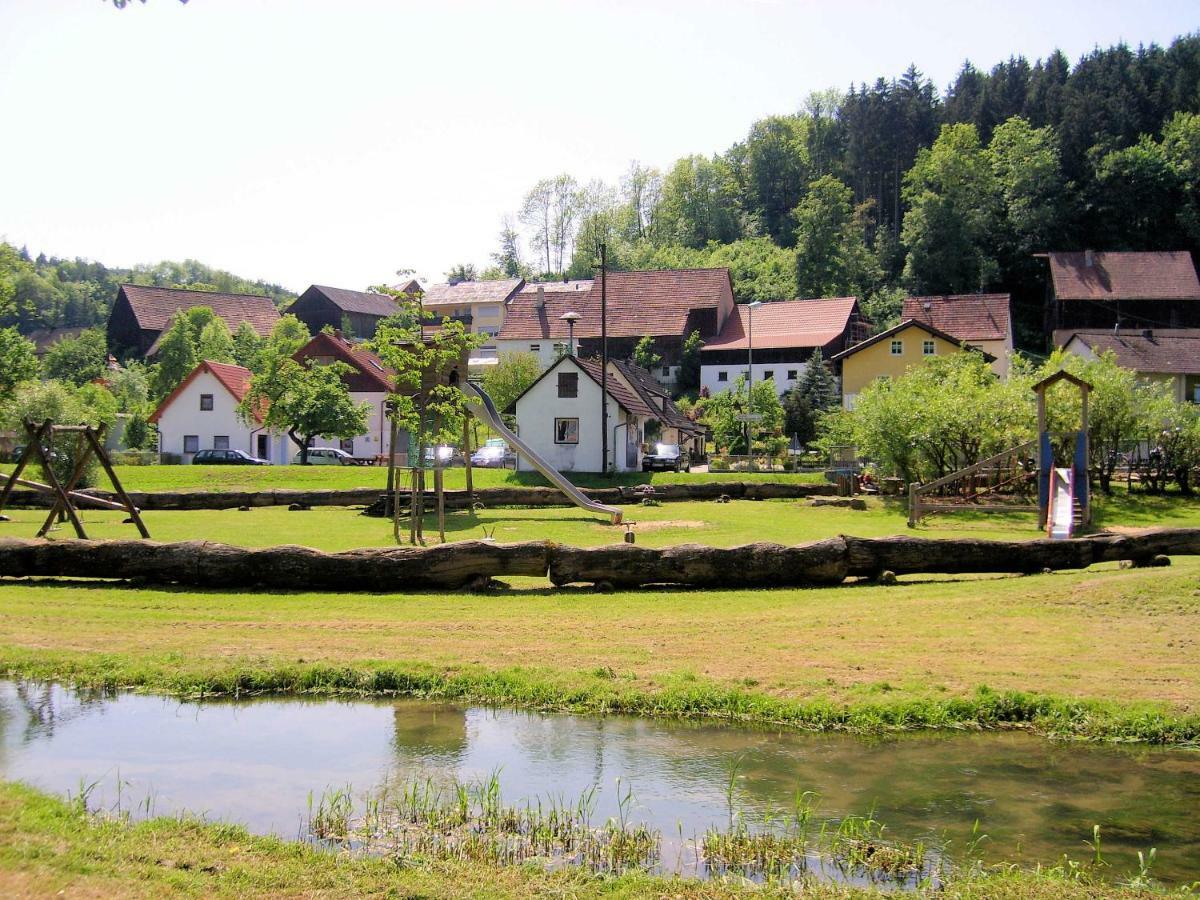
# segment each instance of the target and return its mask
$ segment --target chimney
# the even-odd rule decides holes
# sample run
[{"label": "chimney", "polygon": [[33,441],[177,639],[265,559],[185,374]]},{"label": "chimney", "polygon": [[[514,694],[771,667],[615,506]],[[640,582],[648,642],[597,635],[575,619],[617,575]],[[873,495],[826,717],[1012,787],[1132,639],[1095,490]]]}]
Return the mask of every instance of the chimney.
[{"label": "chimney", "polygon": [[540,310],[545,308],[545,291],[543,286],[539,285],[536,292],[536,300],[535,304],[536,308]]},{"label": "chimney", "polygon": [[1093,267],[1095,262],[1094,255],[1094,251],[1090,249],[1085,250],[1085,266],[1089,268]]}]

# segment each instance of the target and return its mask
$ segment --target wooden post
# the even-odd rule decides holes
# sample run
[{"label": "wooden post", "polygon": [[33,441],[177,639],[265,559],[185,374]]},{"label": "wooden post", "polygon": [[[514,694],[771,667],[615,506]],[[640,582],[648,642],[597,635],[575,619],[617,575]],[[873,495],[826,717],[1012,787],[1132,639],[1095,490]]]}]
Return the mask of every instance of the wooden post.
[{"label": "wooden post", "polygon": [[443,470],[440,464],[435,464],[434,473],[434,485],[435,489],[439,537],[440,543],[445,543],[445,503]]},{"label": "wooden post", "polygon": [[85,431],[84,435],[112,483],[113,488],[127,509],[134,524],[144,539],[149,539],[150,535],[141,518],[140,512],[129,497],[118,477],[104,448],[101,439],[104,433],[103,424],[98,432],[90,428]]},{"label": "wooden post", "polygon": [[40,436],[44,433],[48,433],[53,440],[53,428],[51,420],[47,419],[41,429],[35,430],[31,422],[26,422],[26,429],[34,443],[34,452],[41,461],[47,480],[65,511],[80,539],[87,539],[86,533],[75,509],[54,472],[50,461],[41,445]]},{"label": "wooden post", "polygon": [[465,476],[465,483],[469,509],[473,516],[474,504],[473,481],[471,458],[471,416],[464,414],[463,423],[463,453]]},{"label": "wooden post", "polygon": [[[30,460],[33,452],[33,447],[41,441],[45,430],[51,425],[48,419],[33,435],[33,439],[28,441],[17,464],[0,494],[0,512],[4,509],[16,484],[20,475]],[[32,423],[26,422],[25,424],[27,431],[32,430]]]},{"label": "wooden post", "polygon": [[[80,433],[76,441],[75,464],[67,482],[64,487],[64,491],[69,503],[70,495],[80,480],[93,451],[91,446],[86,444],[83,433]],[[43,537],[49,532],[57,516],[61,522],[61,513],[64,513],[61,500],[55,499],[51,506],[47,518],[35,536]]]}]

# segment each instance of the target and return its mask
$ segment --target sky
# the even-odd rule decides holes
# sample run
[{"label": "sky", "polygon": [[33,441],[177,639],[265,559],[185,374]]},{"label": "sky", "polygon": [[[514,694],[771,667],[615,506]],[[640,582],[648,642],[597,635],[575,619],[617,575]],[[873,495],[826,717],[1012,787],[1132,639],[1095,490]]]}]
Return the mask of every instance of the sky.
[{"label": "sky", "polygon": [[943,90],[967,58],[984,70],[1015,53],[1036,59],[1060,47],[1072,61],[1099,44],[1165,42],[1200,27],[1200,8],[1193,2],[867,2],[863,0],[614,0],[605,2],[333,0],[151,0],[118,10],[104,0],[0,0],[0,238],[49,255],[90,258],[114,267],[187,258],[301,291],[311,282],[358,289],[395,280],[399,268],[435,282],[455,263],[489,264],[504,213],[514,213],[536,180],[563,172],[615,182],[634,159],[666,169],[681,155],[724,152],[760,117],[796,111],[811,91],[899,75],[913,62]]}]

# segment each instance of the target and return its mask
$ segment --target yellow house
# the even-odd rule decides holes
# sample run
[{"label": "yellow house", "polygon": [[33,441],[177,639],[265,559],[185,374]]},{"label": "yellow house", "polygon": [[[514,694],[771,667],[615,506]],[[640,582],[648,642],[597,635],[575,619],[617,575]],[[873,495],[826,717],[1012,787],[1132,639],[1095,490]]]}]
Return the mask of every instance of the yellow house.
[{"label": "yellow house", "polygon": [[902,376],[912,367],[933,356],[943,356],[968,350],[979,352],[991,363],[996,358],[975,346],[964,344],[957,338],[926,323],[913,319],[908,319],[895,326],[831,357],[831,361],[840,366],[843,408],[853,408],[856,396],[868,385],[880,377],[893,378]]}]

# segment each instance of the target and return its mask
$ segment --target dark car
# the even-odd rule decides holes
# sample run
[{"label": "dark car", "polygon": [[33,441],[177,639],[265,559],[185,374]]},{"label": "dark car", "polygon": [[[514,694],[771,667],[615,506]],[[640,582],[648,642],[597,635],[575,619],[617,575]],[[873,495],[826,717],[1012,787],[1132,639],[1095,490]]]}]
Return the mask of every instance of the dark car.
[{"label": "dark car", "polygon": [[654,452],[643,455],[642,464],[642,471],[647,472],[658,470],[665,471],[686,472],[690,471],[690,456],[688,451],[675,444],[657,443],[654,448]]},{"label": "dark car", "polygon": [[268,460],[256,458],[241,450],[219,450],[211,449],[198,451],[192,459],[192,464],[197,465],[270,465]]}]

